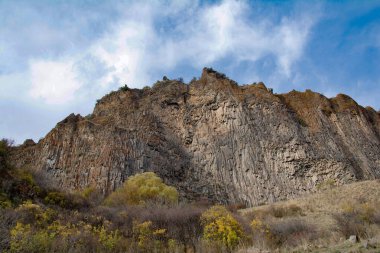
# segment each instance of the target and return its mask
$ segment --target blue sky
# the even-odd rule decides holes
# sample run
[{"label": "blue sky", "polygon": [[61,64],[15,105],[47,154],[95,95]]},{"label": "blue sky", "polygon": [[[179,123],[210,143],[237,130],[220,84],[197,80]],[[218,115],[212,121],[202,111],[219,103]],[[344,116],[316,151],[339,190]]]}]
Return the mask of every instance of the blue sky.
[{"label": "blue sky", "polygon": [[164,75],[173,78],[183,77],[186,81],[199,76],[203,67],[210,66],[242,84],[263,81],[277,93],[287,92],[293,89],[300,90],[311,89],[330,97],[340,93],[348,94],[362,105],[380,109],[380,1],[230,1],[102,1],[0,0],[0,137],[10,138],[21,144],[28,137],[37,141],[65,117],[72,112],[84,115],[91,113],[96,99],[124,84],[135,87],[150,85]]}]

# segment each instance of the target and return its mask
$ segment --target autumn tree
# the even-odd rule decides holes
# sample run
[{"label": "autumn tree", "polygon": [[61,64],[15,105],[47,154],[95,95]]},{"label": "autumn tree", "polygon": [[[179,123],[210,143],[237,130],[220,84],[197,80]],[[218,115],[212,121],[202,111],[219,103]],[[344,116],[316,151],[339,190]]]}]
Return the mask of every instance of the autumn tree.
[{"label": "autumn tree", "polygon": [[144,172],[146,173],[137,174],[128,178],[123,185],[123,186],[118,189],[107,197],[104,203],[111,206],[130,205],[146,205],[147,203],[164,204],[172,204],[178,202],[178,194],[177,190],[173,187],[167,185],[153,172]]},{"label": "autumn tree", "polygon": [[201,222],[204,227],[203,238],[207,241],[215,243],[225,248],[230,251],[236,247],[242,239],[244,235],[242,227],[239,223],[225,207],[221,206],[213,206],[201,215]]}]

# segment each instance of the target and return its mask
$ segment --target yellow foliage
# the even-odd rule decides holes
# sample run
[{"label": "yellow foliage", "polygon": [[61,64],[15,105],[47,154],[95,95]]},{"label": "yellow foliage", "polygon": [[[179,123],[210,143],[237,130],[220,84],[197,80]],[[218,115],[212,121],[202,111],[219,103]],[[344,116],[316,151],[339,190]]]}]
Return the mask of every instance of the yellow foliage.
[{"label": "yellow foliage", "polygon": [[213,206],[204,213],[202,214],[201,221],[204,227],[203,236],[205,240],[218,243],[224,246],[229,249],[235,248],[243,238],[244,234],[241,226],[238,222],[228,211],[225,207],[219,206]]},{"label": "yellow foliage", "polygon": [[133,225],[133,232],[136,236],[137,237],[137,241],[139,248],[145,248],[149,243],[152,238],[152,231],[151,229],[152,223],[151,221],[147,221],[142,223],[139,223],[135,221]]},{"label": "yellow foliage", "polygon": [[18,221],[16,225],[10,232],[11,236],[10,249],[11,252],[21,252],[25,247],[24,242],[25,244],[25,240],[31,233],[31,229],[29,224],[27,225],[25,225],[19,222]]},{"label": "yellow foliage", "polygon": [[269,240],[270,239],[272,238],[272,234],[268,225],[264,223],[261,219],[255,218],[257,219],[253,219],[251,223],[251,226],[254,234],[257,233],[264,235],[265,235],[265,238]]},{"label": "yellow foliage", "polygon": [[60,245],[69,245],[73,238],[81,238],[75,242],[77,247],[86,243],[84,235],[90,236],[97,239],[100,245],[104,249],[100,252],[113,252],[118,245],[123,239],[119,231],[120,230],[109,231],[103,226],[99,228],[94,227],[84,222],[80,222],[76,225],[68,223],[65,226],[58,221],[54,221],[49,225],[45,227],[33,227],[29,224],[25,224],[18,222],[15,227],[14,226],[10,232],[11,236],[10,247],[10,252],[39,252],[50,252],[52,243],[59,241],[66,242]]},{"label": "yellow foliage", "polygon": [[133,225],[133,233],[137,241],[137,246],[138,244],[139,249],[144,251],[149,252],[153,249],[158,249],[163,247],[164,246],[162,242],[166,234],[166,229],[155,229],[152,227],[152,223],[151,221],[147,221],[140,223],[134,220]]},{"label": "yellow foliage", "polygon": [[85,198],[90,198],[88,197],[96,191],[96,188],[89,186],[91,187],[87,187],[80,192],[80,195]]},{"label": "yellow foliage", "polygon": [[67,203],[67,202],[66,198],[64,194],[60,192],[58,192],[52,191],[54,192],[49,192],[45,198],[44,199],[44,200],[46,204],[54,205],[58,205],[62,207],[64,207]]},{"label": "yellow foliage", "polygon": [[0,192],[0,208],[8,208],[12,207],[12,203],[8,198],[6,194]]},{"label": "yellow foliage", "polygon": [[98,235],[99,241],[106,249],[111,251],[114,249],[121,239],[121,236],[119,231],[118,230],[112,231],[107,231],[103,226],[100,228],[95,230],[95,231]]},{"label": "yellow foliage", "polygon": [[128,179],[123,185],[123,186],[114,192],[105,200],[105,204],[112,206],[125,205],[127,204],[132,205],[144,205],[149,202],[162,203],[174,203],[178,201],[178,193],[176,189],[163,183],[162,179],[158,177],[155,173],[151,172],[147,172],[145,173],[137,174],[128,178]]},{"label": "yellow foliage", "polygon": [[43,210],[42,209],[38,204],[34,204],[31,200],[30,200],[23,202],[20,206],[16,208],[16,211],[28,213],[32,214],[35,218],[42,214]]},{"label": "yellow foliage", "polygon": [[[186,251],[186,247],[182,244],[174,239],[169,239],[167,243],[167,252],[187,252],[189,251]],[[191,250],[190,252],[192,252]]]},{"label": "yellow foliage", "polygon": [[41,189],[37,184],[33,176],[29,171],[21,169],[17,169],[13,171],[12,172],[13,176],[19,180],[20,180],[25,183],[26,183],[27,187],[23,186],[23,190],[28,191],[28,195],[29,194],[32,192],[37,195],[41,193]]},{"label": "yellow foliage", "polygon": [[57,213],[54,209],[48,208],[44,210],[42,207],[37,204],[33,203],[31,200],[27,200],[29,201],[26,201],[18,207],[17,206],[16,211],[21,212],[28,213],[34,216],[34,218],[36,222],[40,227],[50,223],[56,218],[57,214]]},{"label": "yellow foliage", "polygon": [[45,230],[36,231],[32,231],[31,226],[28,224],[25,225],[19,222],[18,222],[14,228],[10,232],[11,236],[10,247],[10,252],[28,252],[32,253],[36,252],[47,252],[56,234],[49,233]]}]

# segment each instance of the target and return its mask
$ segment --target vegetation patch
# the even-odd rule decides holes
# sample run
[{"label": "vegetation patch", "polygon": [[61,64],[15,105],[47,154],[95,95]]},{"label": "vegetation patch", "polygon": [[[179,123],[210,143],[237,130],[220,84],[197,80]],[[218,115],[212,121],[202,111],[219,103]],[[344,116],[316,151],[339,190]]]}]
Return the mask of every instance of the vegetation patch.
[{"label": "vegetation patch", "polygon": [[178,193],[176,189],[163,183],[162,179],[157,176],[152,172],[146,172],[133,176],[129,177],[122,187],[118,189],[114,192],[105,200],[105,204],[110,206],[133,205],[145,205],[149,203],[172,204],[176,203],[178,200]]}]

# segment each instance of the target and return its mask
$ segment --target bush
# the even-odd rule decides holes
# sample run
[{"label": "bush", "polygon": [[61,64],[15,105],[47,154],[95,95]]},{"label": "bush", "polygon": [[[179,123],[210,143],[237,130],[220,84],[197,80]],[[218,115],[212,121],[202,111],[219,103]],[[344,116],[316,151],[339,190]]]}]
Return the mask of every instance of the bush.
[{"label": "bush", "polygon": [[299,219],[295,218],[285,220],[278,222],[273,222],[269,224],[269,228],[271,235],[271,239],[274,244],[279,246],[283,245],[290,246],[296,246],[300,244],[304,241],[309,241],[313,240],[316,236],[316,232],[314,226],[311,225]]},{"label": "bush", "polygon": [[0,208],[8,208],[12,207],[12,203],[9,199],[5,193],[0,192]]},{"label": "bush", "polygon": [[118,90],[121,91],[126,91],[130,90],[130,89],[127,85],[126,83],[125,85],[119,88]]},{"label": "bush", "polygon": [[3,171],[8,170],[10,166],[8,162],[9,155],[11,146],[12,146],[13,143],[14,142],[7,139],[4,139],[0,140],[0,172]]},{"label": "bush", "polygon": [[0,209],[0,252],[3,252],[7,249],[9,249],[10,243],[10,235],[9,231],[16,223],[17,217],[17,213],[13,211],[15,210],[8,208],[10,209]]},{"label": "bush", "polygon": [[225,207],[221,206],[213,206],[201,215],[201,221],[204,227],[203,238],[207,241],[213,242],[225,247],[229,250],[234,249],[244,237],[243,231],[241,226],[238,222]]},{"label": "bush", "polygon": [[298,206],[294,204],[290,204],[292,205],[284,206],[272,206],[272,208],[270,211],[271,215],[274,217],[279,218],[286,217],[290,217],[295,216],[302,215],[302,209]]},{"label": "bush", "polygon": [[144,252],[152,252],[154,248],[154,250],[159,251],[164,249],[164,244],[163,242],[165,238],[166,234],[166,229],[157,228],[159,229],[157,229],[153,228],[153,225],[151,221],[147,221],[140,223],[136,221],[133,224],[133,233],[139,249]]},{"label": "bush", "polygon": [[67,201],[65,196],[63,193],[59,192],[51,191],[53,192],[48,192],[47,196],[44,199],[45,203],[49,205],[56,205],[61,207],[65,207],[67,205]]},{"label": "bush", "polygon": [[334,218],[337,224],[337,230],[341,233],[348,238],[351,235],[356,235],[362,237],[367,235],[367,229],[368,225],[373,224],[379,224],[379,212],[375,205],[367,202],[359,203],[352,203],[348,202],[350,203],[345,203],[342,207],[342,212],[333,215]]},{"label": "bush", "polygon": [[95,188],[96,187],[88,187],[79,192],[79,196],[86,200],[90,206],[96,206],[100,204],[103,201],[104,197],[100,190]]},{"label": "bush", "polygon": [[164,229],[167,231],[167,237],[186,247],[189,247],[195,250],[195,245],[202,234],[202,228],[200,218],[204,209],[186,205],[187,206],[165,207],[158,207],[154,206],[150,207],[136,207],[127,209],[128,219],[137,220],[141,222],[150,221],[154,227]]},{"label": "bush", "polygon": [[254,218],[251,223],[251,226],[253,234],[253,238],[256,244],[258,242],[263,242],[268,244],[270,241],[272,237],[272,234],[271,234],[269,225],[263,220],[259,218]]},{"label": "bush", "polygon": [[304,215],[301,207],[298,206],[294,204],[289,204],[291,205],[286,205],[282,206],[278,205],[271,205],[265,208],[249,213],[248,216],[252,219],[265,219],[270,217],[281,218],[289,217],[300,216]]},{"label": "bush", "polygon": [[13,170],[9,172],[9,173],[7,178],[3,180],[2,185],[2,190],[3,196],[7,198],[14,204],[19,204],[26,200],[30,199],[34,199],[41,195],[42,191],[40,187],[36,183],[31,173],[25,170]]},{"label": "bush", "polygon": [[88,208],[89,206],[88,200],[83,196],[81,194],[75,193],[65,193],[57,191],[48,191],[44,199],[44,203],[48,205],[54,206],[58,206],[62,208],[69,209],[75,209]]},{"label": "bush", "polygon": [[48,252],[54,238],[54,234],[49,234],[48,231],[44,230],[37,231],[33,231],[30,225],[28,224],[25,225],[21,223],[17,223],[15,227],[10,231],[11,237],[10,248],[10,252],[15,252],[20,253],[18,252],[33,253]]},{"label": "bush", "polygon": [[121,236],[119,231],[118,230],[112,231],[107,231],[103,225],[101,228],[97,229],[95,229],[95,233],[97,234],[99,242],[107,251],[113,252],[118,244],[119,244],[121,240]]},{"label": "bush", "polygon": [[314,239],[315,234],[315,230],[314,226],[310,225],[299,219],[295,218],[289,218],[291,219],[279,220],[271,220],[267,221],[259,219],[254,219],[251,224],[253,230],[253,234],[255,241],[263,240],[268,247],[275,248],[282,246],[290,246],[294,247],[302,243],[304,240],[309,241]]},{"label": "bush", "polygon": [[344,213],[336,214],[333,216],[336,222],[337,226],[337,231],[341,233],[347,238],[349,238],[349,236],[353,235],[360,236],[358,237],[366,236],[366,229],[364,221],[360,219],[356,213],[348,212],[342,212]]},{"label": "bush", "polygon": [[149,203],[162,204],[172,204],[178,202],[178,193],[176,189],[163,183],[162,179],[159,178],[155,173],[151,172],[144,172],[146,173],[137,174],[128,178],[128,180],[124,183],[122,187],[118,189],[107,197],[104,204],[111,206],[134,205],[145,205]]},{"label": "bush", "polygon": [[[37,205],[28,203],[21,208],[24,209],[30,209],[34,211],[37,222],[32,222],[18,221],[10,230],[10,239],[9,252],[80,252],[127,252],[127,247],[126,238],[123,238],[119,230],[113,230],[108,228],[109,223],[107,222],[100,226],[93,226],[85,222],[81,221],[75,223],[59,220],[57,216],[53,217],[48,209],[44,211]],[[70,215],[77,216],[75,212]]]}]

